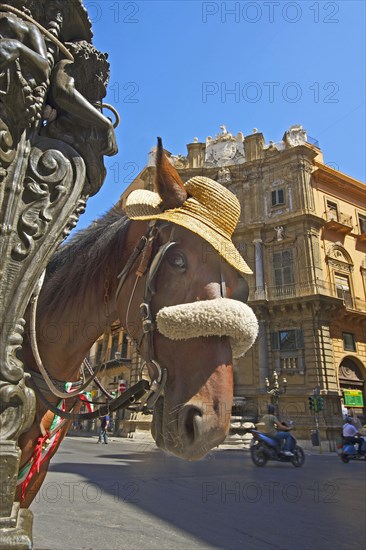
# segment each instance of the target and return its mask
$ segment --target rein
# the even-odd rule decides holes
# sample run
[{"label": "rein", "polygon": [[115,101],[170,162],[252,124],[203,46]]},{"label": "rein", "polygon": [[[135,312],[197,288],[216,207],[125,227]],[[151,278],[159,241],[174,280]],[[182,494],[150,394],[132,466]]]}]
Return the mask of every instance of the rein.
[{"label": "rein", "polygon": [[84,389],[88,387],[101,369],[102,363],[101,363],[87,381],[85,382],[77,389],[69,393],[64,392],[59,390],[53,382],[42,362],[39,352],[36,336],[36,311],[40,292],[43,284],[45,273],[45,271],[38,282],[31,298],[31,322],[30,320],[31,327],[30,334],[32,351],[38,368],[51,392],[56,396],[65,399],[77,396],[82,393]]},{"label": "rein", "polygon": [[134,403],[148,392],[150,386],[147,380],[141,380],[132,386],[119,396],[109,403],[102,405],[98,410],[87,413],[69,413],[60,409],[51,403],[49,401],[39,389],[32,379],[28,380],[40,399],[47,407],[50,410],[55,414],[65,419],[75,421],[90,420],[102,417],[121,408],[125,408]]}]

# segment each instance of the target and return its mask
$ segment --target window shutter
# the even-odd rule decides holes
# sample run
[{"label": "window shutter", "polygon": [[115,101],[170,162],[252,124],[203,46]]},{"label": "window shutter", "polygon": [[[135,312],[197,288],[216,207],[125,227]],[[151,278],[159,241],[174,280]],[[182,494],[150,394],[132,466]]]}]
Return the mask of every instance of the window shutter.
[{"label": "window shutter", "polygon": [[279,350],[279,337],[278,332],[272,332],[270,333],[271,341],[271,349],[274,350]]},{"label": "window shutter", "polygon": [[296,329],[296,345],[297,349],[301,349],[304,348],[304,344],[303,333],[302,329]]},{"label": "window shutter", "polygon": [[122,346],[121,355],[123,358],[127,358],[128,345],[127,336],[125,332],[123,335]]},{"label": "window shutter", "polygon": [[277,202],[276,199],[276,191],[272,191],[271,196],[271,202],[272,206],[275,206]]}]

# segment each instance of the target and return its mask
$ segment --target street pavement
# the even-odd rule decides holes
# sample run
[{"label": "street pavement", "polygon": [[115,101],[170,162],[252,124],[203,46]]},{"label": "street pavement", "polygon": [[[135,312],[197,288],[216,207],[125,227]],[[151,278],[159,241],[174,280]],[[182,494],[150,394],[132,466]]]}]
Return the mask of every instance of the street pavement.
[{"label": "street pavement", "polygon": [[109,445],[97,444],[97,437],[67,437],[53,460],[45,482],[31,509],[34,514],[34,550],[103,550],[126,549],[147,550],[214,549],[237,550],[352,550],[366,547],[365,508],[365,461],[343,464],[335,453],[306,452],[306,460],[303,468],[294,468],[291,464],[270,462],[263,469],[252,465],[249,453],[237,447],[221,447],[210,452],[203,460],[196,462],[184,461],[158,450],[151,439],[123,439],[111,438]]}]

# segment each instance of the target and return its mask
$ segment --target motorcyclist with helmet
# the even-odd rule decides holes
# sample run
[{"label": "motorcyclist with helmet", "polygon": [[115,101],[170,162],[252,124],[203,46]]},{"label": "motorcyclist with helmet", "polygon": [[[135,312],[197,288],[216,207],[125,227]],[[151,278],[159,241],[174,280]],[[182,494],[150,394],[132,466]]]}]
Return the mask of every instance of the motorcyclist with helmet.
[{"label": "motorcyclist with helmet", "polygon": [[345,420],[345,424],[343,426],[342,431],[342,435],[344,442],[353,444],[357,444],[358,448],[358,454],[361,455],[361,450],[363,441],[361,433],[357,429],[354,425],[352,417],[346,416]]}]

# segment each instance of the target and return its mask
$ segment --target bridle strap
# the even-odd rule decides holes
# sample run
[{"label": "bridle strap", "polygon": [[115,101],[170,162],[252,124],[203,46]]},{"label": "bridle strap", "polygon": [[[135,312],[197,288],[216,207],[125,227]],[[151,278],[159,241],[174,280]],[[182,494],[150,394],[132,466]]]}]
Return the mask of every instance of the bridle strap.
[{"label": "bridle strap", "polygon": [[90,420],[104,416],[121,408],[126,408],[145,395],[149,390],[150,384],[145,380],[141,380],[132,386],[111,402],[101,406],[98,410],[88,413],[69,413],[60,409],[49,401],[39,389],[31,378],[27,379],[27,380],[31,385],[37,395],[46,407],[55,414],[67,420],[79,421],[86,420]]},{"label": "bridle strap", "polygon": [[56,387],[43,364],[39,351],[36,335],[36,313],[39,295],[41,290],[44,278],[44,273],[43,273],[35,289],[31,298],[30,338],[32,351],[37,366],[51,392],[56,396],[64,399],[68,399],[80,395],[91,383],[95,379],[101,368],[102,364],[99,365],[90,377],[75,390],[68,393],[60,390]]},{"label": "bridle strap", "polygon": [[162,245],[154,256],[145,279],[145,284],[143,301],[140,306],[140,310],[143,332],[137,347],[141,347],[144,336],[146,340],[145,352],[146,358],[141,367],[141,371],[146,367],[152,369],[157,373],[157,377],[152,381],[149,391],[142,400],[137,410],[148,415],[158,399],[163,393],[167,378],[167,370],[161,368],[160,364],[155,360],[154,345],[154,333],[156,329],[156,325],[151,311],[150,302],[155,293],[155,289],[154,282],[160,266],[168,249],[177,243],[173,241],[174,229],[173,224],[169,239],[164,245]]},{"label": "bridle strap", "polygon": [[150,228],[146,235],[142,236],[139,242],[134,249],[130,257],[127,261],[122,271],[116,278],[119,279],[119,283],[115,293],[115,302],[118,298],[124,283],[126,279],[138,257],[147,244],[148,242],[148,236],[150,232]]}]

